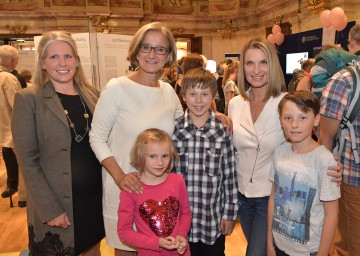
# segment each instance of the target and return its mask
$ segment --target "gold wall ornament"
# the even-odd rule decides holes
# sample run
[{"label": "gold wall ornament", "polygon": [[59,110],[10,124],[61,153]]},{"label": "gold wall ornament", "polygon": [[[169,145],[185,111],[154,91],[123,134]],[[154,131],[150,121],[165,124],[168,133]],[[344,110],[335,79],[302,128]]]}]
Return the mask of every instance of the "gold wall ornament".
[{"label": "gold wall ornament", "polygon": [[227,19],[222,21],[223,25],[223,27],[222,28],[217,30],[217,33],[221,34],[223,38],[227,38],[231,39],[232,35],[237,31],[238,31],[238,28],[233,26],[232,19]]},{"label": "gold wall ornament", "polygon": [[6,25],[6,28],[10,30],[11,34],[25,34],[25,30],[26,31],[28,27],[25,25]]},{"label": "gold wall ornament", "polygon": [[190,0],[169,0],[169,4],[172,6],[177,6],[179,7],[187,5],[192,5],[192,1]]},{"label": "gold wall ornament", "polygon": [[317,15],[322,11],[328,9],[329,9],[329,0],[306,0],[305,5],[305,6],[313,15]]},{"label": "gold wall ornament", "polygon": [[101,33],[109,33],[111,29],[107,26],[107,24],[108,16],[100,15],[93,15],[95,16],[90,16],[89,18],[93,27],[96,32]]},{"label": "gold wall ornament", "polygon": [[185,29],[178,27],[170,27],[170,29],[172,33],[174,36],[183,34],[183,30]]},{"label": "gold wall ornament", "polygon": [[283,17],[282,15],[279,15],[277,16],[273,19],[272,20],[273,25],[279,25],[279,27],[282,21]]}]

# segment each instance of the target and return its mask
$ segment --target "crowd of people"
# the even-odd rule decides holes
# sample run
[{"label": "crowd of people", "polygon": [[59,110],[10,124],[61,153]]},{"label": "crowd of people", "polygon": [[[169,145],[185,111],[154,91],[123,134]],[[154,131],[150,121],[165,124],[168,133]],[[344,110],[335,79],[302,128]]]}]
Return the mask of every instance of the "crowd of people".
[{"label": "crowd of people", "polygon": [[[68,32],[52,31],[43,35],[37,49],[38,55],[33,83],[29,71],[14,72],[18,58],[18,50],[10,46],[0,46],[0,105],[4,114],[0,115],[0,135],[2,152],[7,171],[7,188],[1,197],[10,197],[19,190],[19,203],[27,207],[27,215],[30,255],[71,255],[94,256],[100,255],[100,241],[106,236],[107,244],[114,248],[114,256],[161,255],[225,256],[225,237],[231,235],[238,219],[247,241],[246,255],[356,255],[360,250],[360,244],[356,234],[360,233],[359,204],[360,169],[354,158],[351,142],[347,140],[338,160],[331,152],[333,140],[340,128],[341,121],[351,99],[354,80],[348,71],[342,70],[330,78],[320,101],[311,91],[311,70],[307,69],[306,85],[297,87],[292,92],[288,92],[275,46],[265,39],[252,37],[243,47],[238,61],[223,60],[217,64],[217,75],[206,70],[206,57],[191,52],[180,61],[176,60],[176,43],[171,31],[162,23],[154,22],[143,26],[133,36],[128,49],[128,59],[135,69],[127,75],[111,79],[101,93],[86,79],[74,40]],[[355,25],[349,33],[349,52],[360,55],[360,25]],[[360,113],[354,121],[356,146],[360,146]],[[313,136],[318,125],[317,142]]]}]

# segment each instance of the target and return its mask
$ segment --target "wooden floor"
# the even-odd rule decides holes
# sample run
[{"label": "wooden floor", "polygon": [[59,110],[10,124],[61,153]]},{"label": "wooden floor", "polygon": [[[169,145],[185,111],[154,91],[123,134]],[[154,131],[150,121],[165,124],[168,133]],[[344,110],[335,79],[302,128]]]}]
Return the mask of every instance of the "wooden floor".
[{"label": "wooden floor", "polygon": [[[17,207],[18,198],[17,193],[13,196],[14,206],[16,207],[10,208],[9,198],[0,198],[0,256],[18,256],[21,250],[27,249],[28,242],[26,218],[26,208],[21,208]],[[226,238],[226,248],[225,252],[226,256],[241,256],[245,255],[246,245],[247,244],[242,231],[238,222],[232,235]],[[6,189],[6,172],[2,158],[0,157],[0,193]],[[102,256],[110,256],[114,255],[112,248],[106,246],[106,241],[105,238],[102,242],[101,248]]]}]

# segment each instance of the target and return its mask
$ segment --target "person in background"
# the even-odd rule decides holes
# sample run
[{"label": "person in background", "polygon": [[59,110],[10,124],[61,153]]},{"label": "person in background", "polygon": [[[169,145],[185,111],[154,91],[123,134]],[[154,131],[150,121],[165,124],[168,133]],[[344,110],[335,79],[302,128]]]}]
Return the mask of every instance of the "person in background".
[{"label": "person in background", "polygon": [[63,255],[100,256],[100,242],[104,236],[104,228],[102,212],[102,187],[101,166],[90,147],[88,134],[95,105],[99,96],[98,92],[92,85],[88,84],[79,58],[75,41],[68,32],[60,31],[52,31],[43,35],[38,46],[38,59],[36,64],[35,85],[17,92],[15,99],[12,121],[12,129],[14,142],[20,166],[23,172],[28,194],[27,217],[30,255]]},{"label": "person in background", "polygon": [[30,71],[26,69],[23,69],[20,74],[25,80],[26,81],[27,87],[29,87],[33,85],[31,82],[32,75]]},{"label": "person in background", "polygon": [[205,71],[204,66],[204,60],[201,55],[200,55],[196,53],[189,53],[184,57],[182,68],[183,66],[183,74],[181,78],[178,79],[175,85],[175,90],[177,94],[182,105],[184,112],[187,108],[187,106],[183,96],[181,93],[182,82],[182,78],[187,72],[193,69],[198,68],[203,68]]},{"label": "person in background", "polygon": [[179,164],[175,164],[175,172],[183,175],[186,183],[193,217],[191,228],[188,237],[192,256],[224,256],[225,244],[225,237],[233,232],[238,209],[237,184],[235,165],[235,155],[232,143],[231,136],[227,135],[226,131],[211,109],[211,105],[217,90],[216,78],[209,72],[200,67],[189,71],[184,76],[181,90],[188,107],[184,115],[176,120],[175,129],[172,139],[180,156]]},{"label": "person in background", "polygon": [[[268,201],[272,185],[269,179],[273,160],[273,153],[276,147],[286,141],[280,124],[277,110],[280,100],[284,97],[286,88],[284,78],[275,47],[265,39],[259,38],[253,38],[247,42],[242,50],[240,59],[238,81],[240,95],[233,98],[229,104],[229,116],[233,122],[233,143],[237,151],[236,156],[236,166],[239,190],[239,201],[241,206],[239,212],[240,223],[248,243],[246,255],[253,256],[261,256],[266,255],[267,234],[267,217]],[[341,172],[331,172],[327,175],[335,177],[334,182],[341,182]],[[328,169],[341,170],[342,166],[338,165]]]},{"label": "person in background", "polygon": [[18,62],[18,50],[10,45],[2,45],[0,48],[0,84],[1,88],[0,93],[0,141],[2,149],[2,154],[6,169],[7,175],[7,189],[1,193],[2,198],[6,198],[11,196],[18,191],[19,179],[19,171],[17,159],[15,152],[11,128],[11,120],[13,109],[14,100],[16,92],[20,91],[21,87],[19,82],[15,76],[10,73],[14,69]]},{"label": "person in background", "polygon": [[170,67],[164,68],[162,70],[162,74],[160,80],[161,80],[168,83],[174,88],[175,88],[176,81],[178,80],[178,73],[176,64],[174,64]]},{"label": "person in background", "polygon": [[238,74],[239,62],[235,61],[225,67],[224,71],[223,84],[223,88],[225,100],[225,114],[228,115],[228,106],[231,99],[236,96],[239,95],[239,90],[237,84],[237,78]]},{"label": "person in background", "polygon": [[299,91],[286,94],[280,102],[278,108],[280,122],[287,140],[275,150],[272,169],[270,179],[273,183],[272,190],[269,200],[268,209],[267,256],[282,255],[329,255],[330,248],[334,237],[338,220],[338,199],[340,195],[340,187],[335,183],[331,182],[331,177],[326,174],[328,167],[336,164],[333,154],[323,146],[319,145],[312,137],[312,129],[319,125],[320,102],[314,94],[308,91]]},{"label": "person in background", "polygon": [[[190,251],[186,237],[191,225],[191,212],[185,182],[182,176],[171,172],[172,168],[178,157],[176,150],[169,135],[165,132],[157,129],[148,129],[139,134],[131,151],[130,155],[131,165],[142,173],[141,180],[144,190],[142,194],[130,193],[123,191],[120,192],[120,204],[118,212],[118,232],[120,240],[136,247],[139,255],[185,255],[190,256]],[[157,203],[162,205],[165,207],[157,207]],[[133,228],[133,222],[136,226],[136,232]]]},{"label": "person in background", "polygon": [[[358,152],[352,150],[352,141],[355,140],[356,146],[359,150],[360,144],[360,113],[358,113],[352,124],[354,128],[354,138],[350,133],[349,127],[345,127],[346,137],[351,139],[346,139],[344,145],[344,150],[340,154],[340,160],[344,167],[343,180],[341,187],[341,197],[339,201],[339,221],[332,249],[330,255],[357,255],[360,251],[360,242],[358,238],[360,231],[360,164],[356,163],[355,157]],[[348,109],[354,95],[352,90],[354,81],[349,71],[343,69],[331,77],[322,94],[321,107],[319,143],[327,147],[329,150],[333,150],[333,142],[337,133],[341,130],[340,125],[343,117]],[[356,54],[360,54],[360,25],[355,25],[350,29],[349,36],[349,51]]]},{"label": "person in background", "polygon": [[220,113],[225,113],[225,99],[224,92],[222,86],[222,85],[224,70],[226,66],[226,60],[219,62],[216,67],[217,72],[218,76],[217,81],[217,92],[215,98],[216,107],[217,111],[222,112]]},{"label": "person in background", "polygon": [[311,78],[311,68],[314,66],[315,60],[314,58],[310,58],[308,59],[302,63],[302,70],[304,70],[306,72],[302,78],[299,81],[295,89],[298,91],[300,90],[304,90],[308,91],[312,88],[313,84]]},{"label": "person in background", "polygon": [[350,53],[354,53],[355,55],[360,56],[360,24],[356,24],[350,29],[348,43],[348,48]]}]

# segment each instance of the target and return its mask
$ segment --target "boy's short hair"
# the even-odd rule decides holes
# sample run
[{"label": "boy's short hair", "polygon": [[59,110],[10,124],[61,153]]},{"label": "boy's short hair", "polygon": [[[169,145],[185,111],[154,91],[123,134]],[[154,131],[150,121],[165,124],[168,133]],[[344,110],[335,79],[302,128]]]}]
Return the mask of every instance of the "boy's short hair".
[{"label": "boy's short hair", "polygon": [[213,74],[212,75],[210,71],[205,70],[202,68],[197,68],[189,71],[184,75],[181,88],[181,93],[184,97],[186,95],[186,91],[191,88],[195,88],[197,87],[201,89],[205,89],[210,88],[211,94],[212,92],[212,97],[214,98],[217,92],[217,84],[216,79]]},{"label": "boy's short hair", "polygon": [[133,167],[138,171],[143,172],[144,170],[146,155],[146,145],[150,142],[168,142],[170,146],[170,163],[167,172],[171,171],[174,164],[178,159],[178,155],[176,149],[173,144],[172,140],[168,134],[165,131],[154,128],[150,128],[145,130],[139,134],[131,150],[130,155],[130,162]]},{"label": "boy's short hair", "polygon": [[31,72],[29,70],[25,69],[23,69],[20,74],[25,80],[31,80],[32,76]]},{"label": "boy's short hair", "polygon": [[283,107],[283,105],[288,101],[294,102],[297,106],[302,112],[307,113],[311,110],[313,112],[315,116],[319,114],[320,110],[320,102],[316,95],[309,91],[306,91],[302,90],[300,91],[296,91],[288,93],[283,97],[278,106],[278,112],[281,118]]}]

